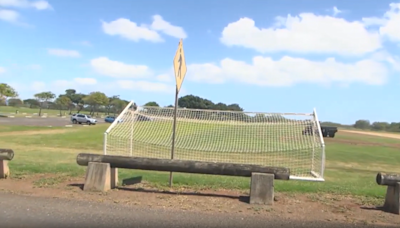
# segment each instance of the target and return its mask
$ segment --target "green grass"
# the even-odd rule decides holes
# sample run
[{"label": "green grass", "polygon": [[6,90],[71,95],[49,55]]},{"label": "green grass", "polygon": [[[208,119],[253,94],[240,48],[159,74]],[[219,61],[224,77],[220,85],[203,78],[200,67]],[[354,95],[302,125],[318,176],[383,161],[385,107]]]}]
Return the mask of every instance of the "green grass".
[{"label": "green grass", "polygon": [[[0,113],[7,114],[16,114],[16,110],[20,111],[19,112],[19,114],[24,114],[22,113],[30,114],[39,113],[39,109],[33,109],[25,107],[16,107],[4,106],[0,106]],[[47,113],[50,115],[59,115],[60,111],[58,110],[46,109],[42,109],[42,113]],[[64,112],[68,113],[68,111],[62,111],[62,113]]]},{"label": "green grass", "polygon": [[[39,113],[39,108],[16,107],[7,106],[0,106],[0,115],[8,116],[11,115],[16,117],[25,116],[31,116],[35,114],[35,115]],[[46,114],[45,113],[49,116],[58,116],[60,115],[60,110],[50,109],[42,109],[42,115]],[[67,110],[62,110],[61,113],[63,115],[69,116],[69,111]],[[88,114],[90,113],[86,111],[81,111],[80,113]],[[104,115],[104,113],[99,113],[99,115]],[[15,112],[18,110],[18,113]]]},{"label": "green grass", "polygon": [[[326,142],[326,159],[325,182],[283,181],[277,181],[275,187],[278,192],[325,193],[340,194],[383,198],[386,188],[376,185],[375,180],[376,173],[381,171],[388,172],[400,172],[400,150],[396,146],[398,141],[384,138],[352,134],[339,134],[335,138]],[[16,153],[14,160],[9,163],[12,170],[12,177],[17,177],[40,173],[46,173],[75,176],[84,176],[85,167],[79,167],[76,163],[76,155],[81,152],[98,153],[102,152],[103,133],[108,126],[100,125],[81,128],[65,128],[62,133],[60,129],[42,128],[33,128],[28,130],[38,130],[38,134],[22,135],[17,137],[4,135],[0,136],[0,143],[2,148],[12,148]],[[176,173],[174,177],[174,186],[181,187],[188,186],[195,189],[204,188],[216,188],[248,190],[250,178],[244,178]],[[136,176],[143,176],[143,180],[149,182],[155,186],[164,187],[168,185],[169,172],[158,172],[134,170],[120,170],[120,180]],[[203,131],[208,133],[212,131],[213,126],[206,126],[195,132],[193,125],[185,127],[181,125],[180,132],[186,132],[193,137],[200,137]],[[372,143],[384,143],[384,145],[375,145],[353,144],[343,143],[343,139],[350,141],[366,141]],[[153,134],[162,139],[168,136],[165,132],[170,129],[168,124],[163,131],[159,129]],[[199,140],[200,143],[208,143],[213,144],[218,143],[218,137],[214,135],[205,141]],[[17,132],[27,128],[7,126],[9,132],[13,131]],[[143,140],[143,146],[149,138],[137,138]],[[189,140],[189,136],[183,135],[181,139]],[[143,124],[143,128],[152,128]],[[141,142],[135,142],[136,148]],[[47,133],[54,130],[55,134]],[[40,131],[47,131],[46,135]],[[152,150],[156,147],[148,147]],[[160,145],[165,142],[161,140]],[[38,183],[44,186],[45,183]]]},{"label": "green grass", "polygon": [[22,126],[4,125],[0,125],[0,134],[7,132],[13,132],[30,131],[41,131],[53,129],[57,129],[66,128],[64,127],[49,127],[31,126]]}]

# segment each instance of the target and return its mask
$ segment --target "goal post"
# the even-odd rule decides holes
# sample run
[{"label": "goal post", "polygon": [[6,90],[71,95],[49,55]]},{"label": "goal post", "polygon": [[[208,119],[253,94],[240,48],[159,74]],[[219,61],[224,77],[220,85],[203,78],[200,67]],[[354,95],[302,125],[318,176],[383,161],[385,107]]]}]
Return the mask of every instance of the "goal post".
[{"label": "goal post", "polygon": [[[280,113],[246,112],[219,110],[202,110],[178,108],[177,113],[174,159],[261,165],[291,168],[291,179],[295,180],[318,181],[324,181],[325,157],[325,146],[316,110],[311,113]],[[141,106],[135,108],[132,100],[104,133],[104,154],[124,156],[129,156],[170,159],[172,142],[172,133],[174,108]]]}]

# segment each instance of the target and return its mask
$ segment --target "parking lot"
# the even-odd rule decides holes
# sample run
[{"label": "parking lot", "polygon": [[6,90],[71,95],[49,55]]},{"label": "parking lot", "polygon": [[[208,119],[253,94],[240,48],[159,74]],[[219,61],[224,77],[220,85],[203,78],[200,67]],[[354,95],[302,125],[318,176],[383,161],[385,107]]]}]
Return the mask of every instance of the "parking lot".
[{"label": "parking lot", "polygon": [[[11,125],[28,126],[48,126],[59,127],[72,124],[69,117],[65,118],[56,117],[38,118],[39,117],[32,118],[20,117],[17,117],[13,118],[0,118],[0,124],[4,124],[3,125],[7,124]],[[97,118],[98,124],[105,124],[104,119]]]}]

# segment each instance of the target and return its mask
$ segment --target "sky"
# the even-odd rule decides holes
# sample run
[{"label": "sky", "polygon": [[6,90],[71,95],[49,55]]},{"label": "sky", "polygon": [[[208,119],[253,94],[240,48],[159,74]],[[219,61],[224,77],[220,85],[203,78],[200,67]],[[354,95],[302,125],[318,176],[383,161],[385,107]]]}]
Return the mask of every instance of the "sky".
[{"label": "sky", "polygon": [[140,105],[153,100],[164,106],[174,104],[175,80],[173,61],[180,39],[182,39],[187,70],[179,96],[191,94],[209,99],[214,102],[237,103],[246,111],[257,112],[311,113],[315,107],[320,120],[351,124],[360,118],[375,121],[400,122],[400,2],[368,0],[361,1],[305,0],[249,0],[245,1],[233,0],[204,1],[184,0],[135,0],[103,1],[85,0],[76,1],[56,0],[0,0],[0,82],[8,83],[15,88],[23,99],[32,98],[35,93],[49,91],[59,94],[70,88],[83,93],[102,91],[108,96],[117,95],[126,100],[133,100]]}]

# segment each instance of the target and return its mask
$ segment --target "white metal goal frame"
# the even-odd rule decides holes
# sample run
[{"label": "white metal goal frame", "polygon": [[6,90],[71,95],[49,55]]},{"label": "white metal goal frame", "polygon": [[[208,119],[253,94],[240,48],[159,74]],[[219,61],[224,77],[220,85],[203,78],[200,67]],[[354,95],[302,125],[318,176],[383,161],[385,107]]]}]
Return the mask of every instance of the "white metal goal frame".
[{"label": "white metal goal frame", "polygon": [[[117,117],[104,133],[103,152],[106,156],[108,154],[109,150],[112,146],[114,140],[124,141],[125,155],[133,156],[134,154],[135,141],[133,132],[134,130],[134,126],[137,122],[138,115],[142,115],[143,106],[138,106],[135,110],[133,109],[134,101],[131,101]],[[325,144],[316,110],[315,107],[312,113],[304,113],[300,114],[290,113],[286,115],[297,115],[308,116],[312,119],[310,129],[311,134],[303,137],[311,137],[310,139],[314,145],[310,148],[312,154],[310,160],[309,175],[306,176],[302,175],[297,175],[297,173],[292,173],[290,177],[291,180],[313,181],[320,182],[325,181],[324,177],[325,165]],[[113,134],[113,129],[117,127],[121,123],[128,124],[128,127],[124,127],[123,131],[120,130]],[[166,119],[171,120],[171,116],[166,117],[161,117],[161,119]],[[159,109],[171,110],[171,108],[161,108]],[[171,137],[172,135],[172,124],[171,126]],[[186,111],[191,109],[181,109]],[[170,145],[172,146],[172,136]],[[115,155],[123,155],[118,153]],[[212,162],[218,162],[217,160]],[[291,169],[293,167],[287,167]],[[111,134],[113,137],[110,138]]]}]

